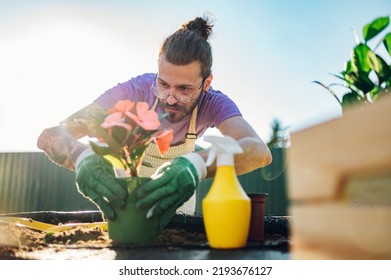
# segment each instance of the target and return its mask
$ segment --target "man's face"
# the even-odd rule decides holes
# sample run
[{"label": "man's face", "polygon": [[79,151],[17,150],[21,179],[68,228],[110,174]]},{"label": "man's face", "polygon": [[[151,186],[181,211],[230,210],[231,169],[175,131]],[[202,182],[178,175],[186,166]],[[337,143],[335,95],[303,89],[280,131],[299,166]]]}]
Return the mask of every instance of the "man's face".
[{"label": "man's face", "polygon": [[[160,69],[156,79],[156,87],[163,90],[170,95],[165,99],[160,98],[159,106],[163,109],[164,113],[167,113],[167,119],[172,122],[178,122],[183,119],[186,115],[190,114],[196,105],[199,97],[206,87],[203,83],[203,80],[201,76],[201,66],[199,62],[195,62],[185,65],[176,65],[172,64],[166,60],[163,54],[159,59],[158,68]],[[180,96],[178,95],[187,96],[192,99],[187,103],[180,102],[175,96]]]}]

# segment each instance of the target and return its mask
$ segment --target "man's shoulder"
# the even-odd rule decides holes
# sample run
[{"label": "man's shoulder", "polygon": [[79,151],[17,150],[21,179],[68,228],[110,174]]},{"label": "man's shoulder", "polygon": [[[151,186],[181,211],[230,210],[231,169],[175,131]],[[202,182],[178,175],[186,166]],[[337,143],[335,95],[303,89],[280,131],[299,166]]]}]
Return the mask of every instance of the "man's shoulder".
[{"label": "man's shoulder", "polygon": [[129,80],[124,83],[125,84],[135,84],[139,85],[144,84],[149,84],[154,81],[156,74],[157,73],[144,73],[142,74],[141,74],[134,76]]},{"label": "man's shoulder", "polygon": [[227,95],[219,90],[213,89],[215,88],[210,87],[207,93],[206,91],[201,97],[201,101],[206,103],[205,105],[212,102],[233,102]]},{"label": "man's shoulder", "polygon": [[145,73],[133,77],[129,80],[125,82],[121,83],[120,83],[116,86],[119,87],[126,94],[132,93],[133,94],[136,92],[144,92],[149,90],[155,78],[156,74],[154,73]]},{"label": "man's shoulder", "polygon": [[230,97],[219,90],[216,90],[211,87],[201,98],[199,105],[200,114],[204,116],[211,116],[217,124],[221,121],[218,121],[228,116],[240,115],[240,111],[238,107],[234,101]]}]

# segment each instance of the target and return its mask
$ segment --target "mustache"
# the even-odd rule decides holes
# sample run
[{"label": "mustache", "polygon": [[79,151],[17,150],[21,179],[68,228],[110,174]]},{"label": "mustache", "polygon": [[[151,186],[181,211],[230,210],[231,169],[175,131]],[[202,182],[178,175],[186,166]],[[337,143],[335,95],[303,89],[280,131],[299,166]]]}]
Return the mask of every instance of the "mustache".
[{"label": "mustache", "polygon": [[163,108],[165,108],[177,110],[180,110],[180,107],[176,104],[171,105],[166,103],[164,104],[160,104],[161,108],[165,109]]}]

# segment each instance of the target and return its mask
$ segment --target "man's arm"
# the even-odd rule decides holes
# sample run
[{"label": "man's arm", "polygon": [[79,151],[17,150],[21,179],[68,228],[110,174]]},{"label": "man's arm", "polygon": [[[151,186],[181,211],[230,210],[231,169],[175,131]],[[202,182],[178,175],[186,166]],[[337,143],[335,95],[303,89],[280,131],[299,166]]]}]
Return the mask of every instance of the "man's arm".
[{"label": "man's arm", "polygon": [[92,103],[69,117],[60,124],[60,125],[45,129],[40,135],[37,141],[38,148],[44,151],[51,160],[57,164],[71,170],[75,170],[75,164],[78,157],[82,152],[89,147],[77,140],[88,135],[88,129],[86,125],[81,122],[73,121],[77,119],[91,120],[93,117],[93,113],[99,110],[103,110],[102,106]]},{"label": "man's arm", "polygon": [[[238,141],[243,150],[243,153],[235,155],[235,169],[238,175],[244,174],[252,171],[258,168],[269,165],[272,161],[271,153],[268,147],[244,118],[240,116],[236,116],[225,120],[219,125],[218,130],[224,135],[230,136]],[[207,177],[214,177],[216,169],[215,163],[207,168]],[[206,162],[208,154],[208,150],[199,152]]]},{"label": "man's arm", "polygon": [[[37,143],[38,147],[44,151],[52,161],[64,167],[75,171],[75,178],[78,191],[97,205],[107,218],[112,219],[116,218],[113,206],[121,208],[125,206],[125,200],[127,196],[127,189],[117,181],[112,167],[98,155],[91,153],[87,149],[90,147],[77,140],[87,135],[93,137],[96,135],[89,135],[88,125],[89,121],[94,121],[95,112],[103,110],[98,104],[92,103],[69,117],[59,125],[51,128],[45,129],[39,137]],[[75,162],[79,160],[77,168]],[[82,154],[86,150],[88,151]]]}]

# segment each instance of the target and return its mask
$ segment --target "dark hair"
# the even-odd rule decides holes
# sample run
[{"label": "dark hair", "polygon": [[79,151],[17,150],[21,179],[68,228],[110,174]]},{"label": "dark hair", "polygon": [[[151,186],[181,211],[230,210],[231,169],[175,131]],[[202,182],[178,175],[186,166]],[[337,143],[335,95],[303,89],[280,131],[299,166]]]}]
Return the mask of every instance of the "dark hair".
[{"label": "dark hair", "polygon": [[185,65],[198,60],[201,64],[201,75],[203,79],[207,78],[211,73],[212,63],[213,62],[211,46],[208,41],[208,40],[212,33],[213,26],[209,17],[205,15],[202,17],[197,17],[194,19],[185,23],[175,32],[164,40],[164,41],[160,48],[159,55],[160,58],[163,54],[170,63],[178,65]]}]

